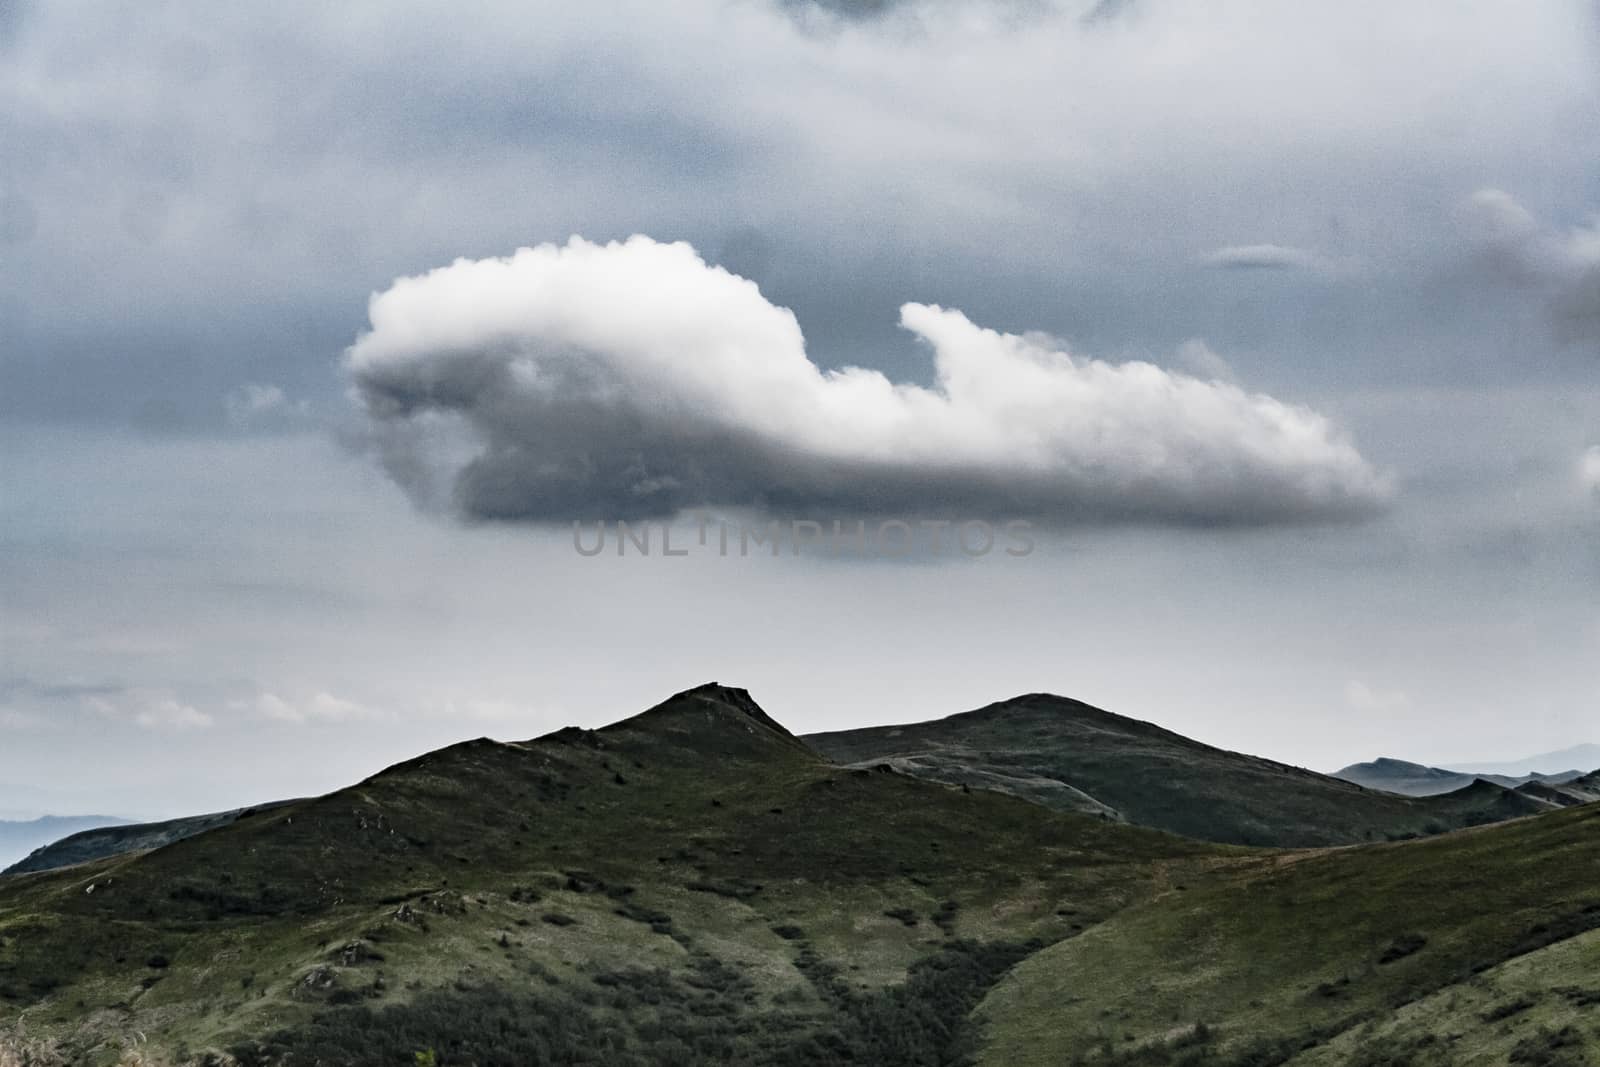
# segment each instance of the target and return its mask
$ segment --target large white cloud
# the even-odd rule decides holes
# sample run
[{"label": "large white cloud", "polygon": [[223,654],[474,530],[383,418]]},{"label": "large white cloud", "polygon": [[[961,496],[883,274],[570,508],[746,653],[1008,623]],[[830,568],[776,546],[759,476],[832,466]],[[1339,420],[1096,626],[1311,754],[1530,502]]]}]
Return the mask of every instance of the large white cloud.
[{"label": "large white cloud", "polygon": [[1325,418],[1308,409],[1138,362],[1115,364],[1076,356],[1047,342],[981,329],[956,310],[912,302],[901,307],[901,325],[928,344],[936,367],[933,387],[896,383],[868,368],[823,371],[808,359],[794,314],[767,301],[754,283],[705,263],[689,245],[634,236],[625,242],[546,244],[400,279],[370,301],[371,328],[347,350],[347,368],[389,471],[420,499],[447,499],[467,515],[480,518],[591,519],[663,515],[700,505],[749,506],[785,513],[840,511],[1027,515],[1043,519],[1239,523],[1348,519],[1372,513],[1386,501],[1390,487]]}]

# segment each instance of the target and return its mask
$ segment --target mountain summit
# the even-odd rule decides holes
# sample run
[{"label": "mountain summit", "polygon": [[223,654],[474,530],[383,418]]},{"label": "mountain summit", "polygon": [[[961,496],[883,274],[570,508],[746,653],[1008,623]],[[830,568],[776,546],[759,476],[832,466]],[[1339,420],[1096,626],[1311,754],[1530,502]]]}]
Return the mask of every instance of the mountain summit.
[{"label": "mountain summit", "polygon": [[1226,843],[1286,847],[1348,844],[1421,835],[1550,809],[1546,800],[1493,785],[1486,791],[1474,789],[1470,776],[1460,783],[1462,791],[1429,798],[1404,797],[1371,790],[1333,776],[1207,745],[1155,725],[1052,694],[1034,693],[929,722],[807,735],[805,740],[828,758],[847,764],[883,762],[935,780],[998,789],[1064,810],[1091,812],[1200,839]]},{"label": "mountain summit", "polygon": [[637,715],[595,731],[601,737],[670,746],[681,751],[682,755],[703,758],[708,756],[753,761],[805,759],[814,762],[819,759],[813,750],[764,711],[746,690],[711,682],[683,691]]}]

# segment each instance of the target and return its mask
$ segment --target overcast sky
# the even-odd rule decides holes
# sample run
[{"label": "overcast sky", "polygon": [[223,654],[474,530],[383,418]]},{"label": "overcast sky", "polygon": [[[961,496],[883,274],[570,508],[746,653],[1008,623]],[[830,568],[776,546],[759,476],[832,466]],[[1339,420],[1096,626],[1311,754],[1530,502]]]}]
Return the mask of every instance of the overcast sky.
[{"label": "overcast sky", "polygon": [[[951,0],[863,4],[720,0],[606,4],[38,4],[0,4],[0,810],[164,815],[331,789],[430,747],[481,734],[511,739],[622,717],[703,680],[742,685],[796,732],[943,715],[1027,691],[1057,691],[1212,742],[1322,769],[1377,756],[1478,763],[1600,740],[1600,5],[1584,0],[1521,3]],[[700,507],[744,517],[1030,520],[1038,536],[1031,555],[581,557],[569,522],[657,518]]]}]

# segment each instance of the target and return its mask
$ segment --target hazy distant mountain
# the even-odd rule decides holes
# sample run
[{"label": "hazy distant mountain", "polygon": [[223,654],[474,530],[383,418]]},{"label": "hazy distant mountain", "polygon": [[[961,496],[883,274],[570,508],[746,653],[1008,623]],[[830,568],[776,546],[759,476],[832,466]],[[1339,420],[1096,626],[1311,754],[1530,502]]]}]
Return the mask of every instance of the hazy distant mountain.
[{"label": "hazy distant mountain", "polygon": [[1518,791],[1565,807],[1600,802],[1600,770],[1581,777],[1559,783],[1533,781],[1520,786]]},{"label": "hazy distant mountain", "polygon": [[0,867],[0,876],[47,870],[124,853],[154,849],[236,821],[241,817],[254,811],[271,809],[289,801],[283,801],[247,808],[149,823],[132,823],[126,820],[90,820],[79,825],[61,828],[40,839],[32,849],[0,857],[8,866]]},{"label": "hazy distant mountain", "polygon": [[1380,758],[1371,762],[1354,764],[1333,773],[1335,777],[1374,789],[1414,797],[1424,797],[1453,792],[1463,789],[1480,780],[1513,790],[1529,782],[1562,783],[1582,776],[1585,772],[1580,769],[1570,769],[1549,773],[1539,773],[1514,776],[1496,773],[1476,772],[1434,767],[1391,758]]},{"label": "hazy distant mountain", "polygon": [[46,816],[25,821],[0,821],[0,870],[36,850],[70,834],[89,829],[126,824],[127,820],[109,816]]},{"label": "hazy distant mountain", "polygon": [[1516,777],[1521,776],[1544,775],[1565,768],[1579,768],[1587,772],[1600,769],[1600,744],[1581,744],[1569,748],[1540,754],[1509,762],[1460,765],[1458,769],[1464,772],[1480,774],[1496,774]]}]

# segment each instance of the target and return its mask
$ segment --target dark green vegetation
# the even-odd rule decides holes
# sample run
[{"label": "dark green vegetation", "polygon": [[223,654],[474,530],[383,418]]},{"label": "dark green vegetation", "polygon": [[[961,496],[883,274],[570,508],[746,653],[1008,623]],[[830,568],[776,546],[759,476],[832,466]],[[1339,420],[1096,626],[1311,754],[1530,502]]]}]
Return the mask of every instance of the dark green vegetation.
[{"label": "dark green vegetation", "polygon": [[[1025,961],[991,993],[981,1009],[990,1039],[983,1062],[1014,1067],[1065,1062],[1147,1064],[1263,1064],[1592,1062],[1578,1055],[1600,1053],[1600,879],[1600,805],[1405,844],[1275,856],[1215,874],[1203,884],[1135,906],[1078,938],[1055,945]],[[1575,1027],[1564,1059],[1507,1059],[1513,1046],[1551,1028]]]},{"label": "dark green vegetation", "polygon": [[1374,761],[1350,765],[1336,772],[1335,777],[1371,788],[1411,796],[1427,796],[1451,792],[1467,787],[1479,779],[1507,788],[1516,789],[1528,784],[1560,784],[1582,776],[1582,771],[1568,770],[1557,773],[1538,773],[1519,776],[1468,773],[1428,766],[1390,758],[1381,758]]},{"label": "dark green vegetation", "polygon": [[[526,743],[466,742],[399,765],[342,792],[253,813],[158,849],[0,879],[0,1064],[530,1064],[956,1065],[960,1064],[1581,1063],[1600,1046],[1593,1013],[1600,1002],[1600,806],[1563,808],[1483,783],[1426,805],[1429,819],[1471,821],[1513,798],[1550,814],[1399,844],[1296,851],[1258,850],[1182,838],[1096,813],[1066,812],[956,780],[947,785],[878,765],[832,765],[765,715],[742,690],[705,685],[601,731],[570,728]],[[1029,745],[1085,768],[1081,793],[1099,799],[1119,767],[1150,785],[1143,806],[1117,804],[1125,819],[1176,818],[1176,805],[1216,809],[1209,831],[1230,820],[1279,832],[1348,828],[1386,813],[1413,816],[1418,803],[1215,749],[1055,698],[1029,698],[903,732],[973,724],[1009,738],[1008,759]],[[1013,778],[1030,769],[996,759],[989,774]]]},{"label": "dark green vegetation", "polygon": [[1482,781],[1440,796],[1413,798],[1375,791],[1327,775],[1205,745],[1146,722],[1129,719],[1062,697],[1034,694],[931,722],[810,735],[805,740],[831,759],[848,765],[886,762],[906,772],[939,781],[1003,790],[1062,810],[1107,813],[1112,817],[1204,840],[1259,846],[1292,847],[1335,845],[1411,838],[1550,810],[1554,804]]},{"label": "dark green vegetation", "polygon": [[[761,1043],[747,1028],[783,1024],[782,1047],[954,1049],[963,1015],[1017,943],[1058,941],[1230,854],[1152,831],[1059,814],[1002,794],[946,787],[896,773],[835,768],[766,717],[741,690],[703,686],[603,731],[567,729],[530,743],[467,742],[397,766],[345,791],[255,814],[155,851],[0,880],[0,1023],[52,1041],[74,1062],[115,1062],[137,1033],[147,1036],[143,1054],[177,1061],[204,1052],[304,1051],[393,1024],[395,1004],[446,1027],[424,1033],[444,1063],[465,1063],[479,1027],[533,1001],[562,1007],[563,1030],[506,1031],[508,1041],[579,1040],[603,1025],[628,1049],[726,1041]],[[688,1025],[704,1011],[724,1017],[716,1026]],[[635,996],[660,1000],[647,1014],[631,1009]]]},{"label": "dark green vegetation", "polygon": [[[1580,771],[1518,777],[1472,775],[1388,759],[1350,766],[1330,776],[1204,745],[1161,728],[1058,697],[1035,694],[933,722],[812,735],[803,740],[836,763],[887,767],[927,780],[1003,792],[1053,808],[1146,825],[1205,840],[1272,847],[1296,847],[1412,838],[1600,799],[1600,771],[1579,782]],[[80,833],[55,842],[0,874],[46,870],[131,851],[151,849],[279,805],[271,804],[208,815]],[[1373,795],[1374,791],[1435,798],[1419,804]],[[1120,803],[1110,803],[1078,786],[1086,783]]]},{"label": "dark green vegetation", "polygon": [[911,965],[904,983],[859,993],[830,966],[802,950],[797,964],[812,988],[765,1005],[754,981],[706,953],[693,953],[686,966],[586,971],[569,982],[539,967],[524,988],[459,982],[449,988],[428,990],[407,1003],[334,1007],[305,1022],[235,1049],[245,1067],[309,1067],[332,1063],[360,1067],[408,1063],[418,1050],[432,1051],[441,1061],[500,1067],[549,1064],[631,1067],[717,1063],[790,1067],[844,1062],[884,1066],[968,1061],[978,1046],[968,1016],[984,992],[1008,969],[1041,945],[951,941]]},{"label": "dark green vegetation", "polygon": [[130,824],[123,820],[97,819],[86,823],[87,829],[61,829],[40,840],[34,851],[0,873],[13,874],[48,870],[124,853],[154,849],[202,832],[232,823],[241,817],[284,804],[279,803],[152,823]]}]

